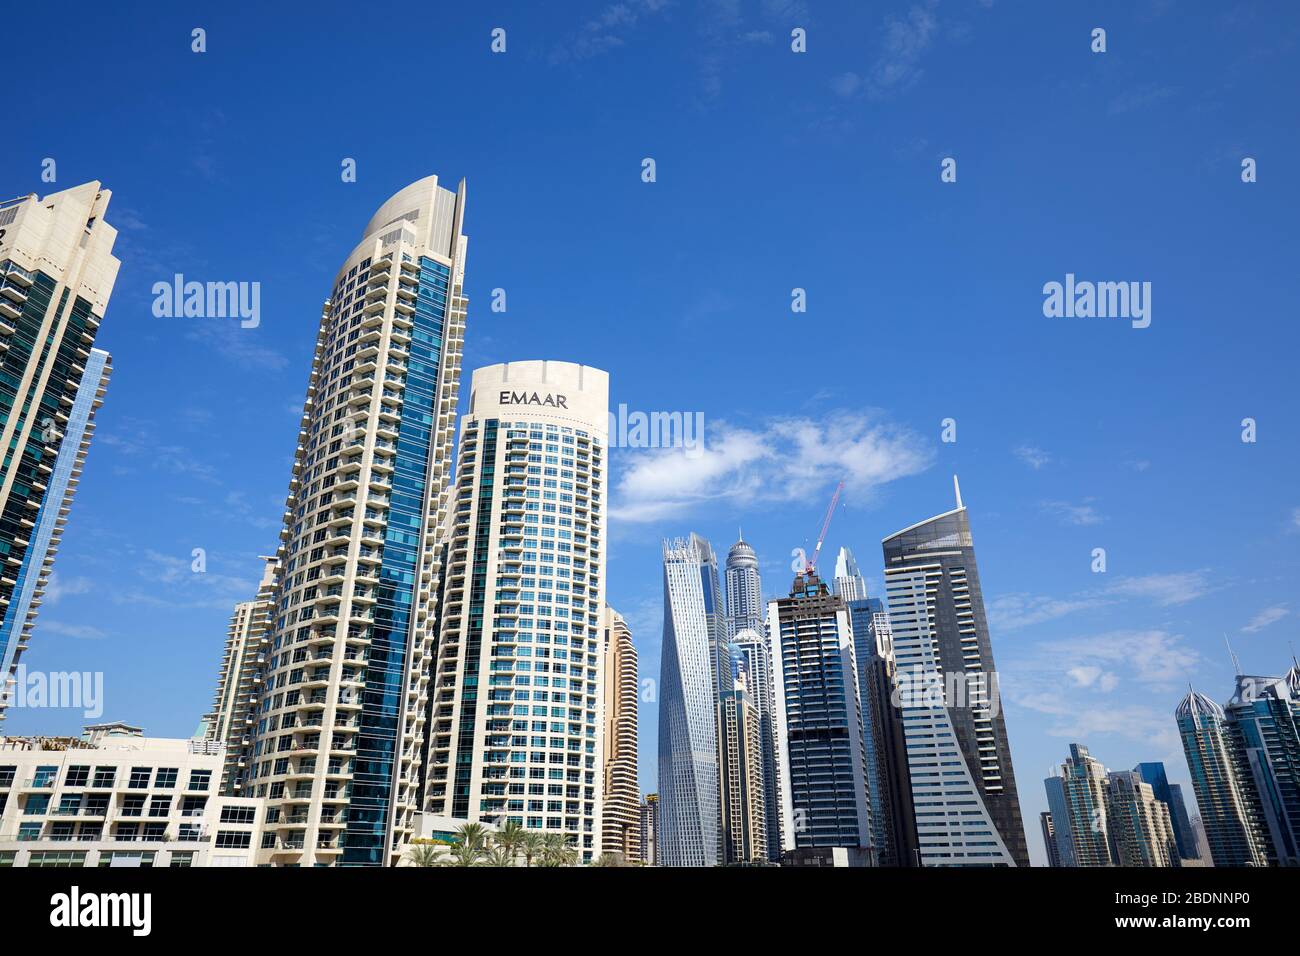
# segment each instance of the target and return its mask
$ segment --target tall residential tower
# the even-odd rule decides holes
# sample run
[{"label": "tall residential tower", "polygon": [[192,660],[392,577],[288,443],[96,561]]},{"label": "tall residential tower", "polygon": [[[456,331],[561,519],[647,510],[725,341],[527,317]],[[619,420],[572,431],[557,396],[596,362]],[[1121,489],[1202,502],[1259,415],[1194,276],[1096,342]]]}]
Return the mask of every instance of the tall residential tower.
[{"label": "tall residential tower", "polygon": [[604,733],[604,773],[602,827],[602,853],[620,856],[625,862],[636,862],[641,858],[640,836],[640,793],[638,781],[638,678],[637,655],[630,630],[621,615],[607,606],[604,624]]},{"label": "tall residential tower", "polygon": [[455,506],[448,543],[443,604],[433,668],[425,809],[435,815],[493,823],[514,821],[528,829],[563,835],[586,863],[601,854],[603,769],[604,630],[608,375],[599,369],[561,361],[522,361],[489,366],[474,371],[468,411],[461,422]]},{"label": "tall residential tower", "polygon": [[92,417],[102,398],[109,370],[108,354],[93,348],[121,263],[112,254],[117,232],[103,219],[112,194],[95,181],[40,198],[34,194],[0,203],[0,440],[7,451],[0,471],[0,719],[8,699],[15,670],[28,641],[93,429]]},{"label": "tall residential tower", "polygon": [[449,192],[432,175],[400,190],[380,207],[339,269],[322,313],[286,505],[270,652],[254,745],[256,795],[269,799],[263,860],[273,865],[391,866],[412,830],[418,790],[441,530],[445,525],[466,310],[463,288],[466,239],[462,232],[466,186]]}]

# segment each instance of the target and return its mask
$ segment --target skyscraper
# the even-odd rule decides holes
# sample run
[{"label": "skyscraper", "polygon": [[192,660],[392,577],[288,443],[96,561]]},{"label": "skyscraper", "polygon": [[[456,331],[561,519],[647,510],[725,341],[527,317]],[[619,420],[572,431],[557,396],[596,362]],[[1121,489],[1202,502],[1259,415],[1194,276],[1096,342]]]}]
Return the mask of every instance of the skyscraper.
[{"label": "skyscraper", "polygon": [[922,866],[1029,866],[1010,751],[997,686],[997,678],[968,518],[955,478],[956,508],[904,529],[883,540],[886,593],[898,672],[903,721]]},{"label": "skyscraper", "polygon": [[735,633],[732,643],[738,672],[743,672],[749,693],[749,700],[757,716],[759,730],[762,780],[766,830],[765,839],[769,861],[779,862],[781,850],[780,820],[779,773],[776,757],[775,722],[771,656],[769,644],[762,632],[747,628]]},{"label": "skyscraper", "polygon": [[1105,767],[1090,754],[1087,747],[1073,742],[1070,746],[1070,756],[1061,766],[1061,773],[1045,781],[1058,853],[1062,865],[1072,867],[1102,867],[1115,865],[1108,829],[1107,802],[1107,773]]},{"label": "skyscraper", "polygon": [[1260,821],[1267,836],[1270,864],[1282,866],[1300,866],[1300,664],[1296,664],[1286,677],[1278,678],[1237,674],[1235,693],[1224,708],[1226,733],[1231,739],[1232,749],[1240,755],[1245,768],[1242,779],[1255,815]]},{"label": "skyscraper", "polygon": [[1105,811],[1111,858],[1114,865],[1129,867],[1164,867],[1179,866],[1180,859],[1168,805],[1157,799],[1151,786],[1143,781],[1137,772],[1123,771],[1108,773],[1105,785]]},{"label": "skyscraper", "polygon": [[8,452],[0,468],[0,613],[0,719],[3,715],[19,659],[26,647],[73,494],[93,426],[92,417],[102,398],[109,368],[107,353],[92,349],[121,264],[112,254],[117,231],[103,219],[112,194],[95,181],[41,197],[33,194],[0,203],[0,441]]},{"label": "skyscraper", "polygon": [[763,625],[763,606],[759,563],[754,549],[742,537],[729,550],[725,565],[726,630],[728,638],[734,639],[737,634],[746,629],[761,633]]},{"label": "skyscraper", "polygon": [[1179,856],[1183,860],[1199,859],[1198,841],[1188,813],[1180,784],[1172,784],[1168,781],[1165,767],[1162,762],[1142,762],[1133,768],[1143,781],[1150,785],[1156,798],[1165,803],[1168,807],[1173,828]]},{"label": "skyscraper", "polygon": [[811,569],[795,576],[789,597],[768,603],[768,627],[773,649],[773,677],[782,809],[782,844],[784,853],[798,859],[800,851],[836,847],[868,864],[872,862],[872,826],[855,667],[853,633],[847,609]]},{"label": "skyscraper", "polygon": [[426,808],[434,815],[498,823],[511,819],[529,829],[563,835],[586,863],[600,854],[603,745],[605,550],[607,465],[608,373],[591,367],[561,361],[523,361],[490,366],[474,371],[468,413],[462,418],[454,515],[449,538],[445,599],[434,666]]},{"label": "skyscraper", "polygon": [[451,193],[431,175],[400,190],[379,208],[339,270],[321,318],[281,534],[281,573],[275,592],[276,613],[254,747],[256,794],[269,802],[264,860],[274,865],[390,866],[410,833],[416,811],[436,586],[441,571],[439,537],[446,521],[453,432],[467,303],[463,294],[465,186]]},{"label": "skyscraper", "polygon": [[845,547],[841,547],[837,554],[833,583],[833,592],[847,602],[867,599],[868,594],[865,580],[851,551]]},{"label": "skyscraper", "polygon": [[1062,865],[1059,850],[1056,843],[1055,830],[1051,811],[1041,811],[1040,816],[1040,823],[1041,833],[1044,843],[1049,867],[1057,868]]},{"label": "skyscraper", "polygon": [[[18,572],[12,604],[6,616],[17,633],[11,665],[16,668],[19,656],[29,643],[41,600],[49,581],[55,559],[95,429],[95,415],[102,402],[112,370],[111,358],[107,352],[92,348],[85,360],[85,369],[65,423],[53,469],[48,478],[48,487],[31,536],[30,558]],[[0,678],[0,717],[3,717],[5,681]],[[0,668],[0,675],[7,675],[10,670]],[[38,566],[35,555],[43,556]]]},{"label": "skyscraper", "polygon": [[648,794],[640,806],[640,861],[647,866],[659,866],[658,848],[659,844],[659,803],[658,794]]},{"label": "skyscraper", "polygon": [[873,840],[881,866],[914,866],[917,844],[900,711],[892,702],[896,664],[887,612],[881,600],[868,597],[867,585],[849,548],[841,548],[836,559],[835,592],[845,600],[853,629],[857,681],[863,727],[863,743],[873,824]]},{"label": "skyscraper", "polygon": [[602,853],[619,854],[627,863],[640,860],[640,793],[638,783],[638,681],[637,656],[630,630],[621,616],[613,609],[606,606],[604,625],[604,690],[603,699],[604,721]]},{"label": "skyscraper", "polygon": [[719,642],[726,647],[725,626],[719,601],[717,568],[709,542],[693,532],[688,539],[664,543],[664,624],[660,671],[659,758],[660,866],[714,866],[720,862],[721,840],[720,770],[718,754],[717,722],[720,661]]},{"label": "skyscraper", "polygon": [[728,863],[766,862],[769,858],[767,843],[767,816],[765,807],[761,736],[758,715],[748,693],[746,677],[743,673],[736,679],[734,689],[721,694],[719,716],[719,747],[721,767],[721,788],[723,843],[723,860]]},{"label": "skyscraper", "polygon": [[1266,829],[1257,814],[1248,765],[1234,735],[1226,731],[1224,710],[1204,695],[1190,691],[1176,709],[1176,717],[1211,856],[1215,866],[1267,866],[1270,848]]},{"label": "skyscraper", "polygon": [[252,756],[252,737],[257,720],[257,710],[262,691],[270,641],[269,635],[275,611],[274,598],[278,559],[264,556],[263,574],[254,600],[237,603],[232,615],[219,671],[212,712],[205,717],[205,738],[224,744],[225,758],[219,793],[235,796],[244,793],[246,775]]}]

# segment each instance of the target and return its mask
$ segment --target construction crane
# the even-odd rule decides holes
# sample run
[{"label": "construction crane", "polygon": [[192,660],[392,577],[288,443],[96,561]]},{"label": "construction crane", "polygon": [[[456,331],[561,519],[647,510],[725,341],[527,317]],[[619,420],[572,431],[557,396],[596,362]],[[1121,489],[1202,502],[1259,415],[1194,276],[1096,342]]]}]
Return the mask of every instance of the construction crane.
[{"label": "construction crane", "polygon": [[806,562],[805,575],[809,575],[815,572],[817,561],[827,533],[837,503],[845,483],[841,480],[837,485],[821,527],[812,557]]}]

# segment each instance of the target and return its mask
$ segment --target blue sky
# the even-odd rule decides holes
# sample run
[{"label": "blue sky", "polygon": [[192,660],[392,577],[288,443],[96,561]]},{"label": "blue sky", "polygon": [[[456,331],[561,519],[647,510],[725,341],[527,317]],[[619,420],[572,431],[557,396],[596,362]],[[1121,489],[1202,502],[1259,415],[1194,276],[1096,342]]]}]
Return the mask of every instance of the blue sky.
[{"label": "blue sky", "polygon": [[[277,7],[110,10],[99,4],[66,4],[55,32],[33,5],[8,13],[7,75],[39,79],[10,91],[25,105],[0,154],[2,193],[46,192],[96,178],[110,188],[122,270],[97,344],[112,351],[116,370],[27,662],[32,669],[104,671],[108,718],[131,720],[157,735],[188,735],[208,705],[231,604],[254,593],[261,554],[274,548],[321,301],[373,210],[400,186],[430,173],[467,181],[469,327],[464,367],[545,356],[608,368],[615,405],[704,413],[709,450],[688,461],[654,449],[615,453],[608,599],[631,619],[646,678],[658,674],[661,619],[660,539],[699,530],[724,554],[740,526],[760,553],[768,595],[787,589],[791,549],[809,545],[837,480],[848,485],[826,547],[852,546],[878,594],[881,537],[951,506],[951,473],[958,472],[973,526],[1030,844],[1040,860],[1041,779],[1077,739],[1114,769],[1165,758],[1175,779],[1187,779],[1171,713],[1189,680],[1219,700],[1232,688],[1225,634],[1249,671],[1282,672],[1300,609],[1300,413],[1295,378],[1296,112],[1298,14],[1289,4],[928,2],[880,3],[594,1],[541,12],[533,4],[409,5],[399,15],[325,3],[291,14]],[[189,279],[262,283],[262,325],[152,316],[150,287],[180,271]],[[1044,317],[1042,286],[1065,278],[1152,283],[1152,325],[1141,330],[1120,319]],[[8,732],[71,732],[82,722],[75,711],[14,711]],[[655,788],[656,711],[642,709],[642,786]],[[790,52],[792,28],[806,28],[808,53]],[[1090,52],[1090,30],[1107,29],[1107,53]],[[207,29],[207,53],[190,52],[192,28]],[[489,52],[492,28],[506,29],[507,53]],[[944,157],[957,159],[957,183],[939,182]],[[491,289],[507,290],[508,312],[490,312]],[[189,572],[195,547],[207,549],[207,574]],[[1245,156],[1258,160],[1258,183],[1240,181]],[[1241,442],[1242,418],[1257,419],[1258,442]],[[941,420],[957,419],[957,442],[940,442]],[[57,184],[40,182],[44,158],[57,160]],[[791,312],[791,289],[806,289],[807,313]],[[1089,570],[1095,547],[1107,549],[1107,573]],[[340,163],[356,158],[358,182],[341,182]],[[656,159],[657,182],[641,182],[642,158]]]}]

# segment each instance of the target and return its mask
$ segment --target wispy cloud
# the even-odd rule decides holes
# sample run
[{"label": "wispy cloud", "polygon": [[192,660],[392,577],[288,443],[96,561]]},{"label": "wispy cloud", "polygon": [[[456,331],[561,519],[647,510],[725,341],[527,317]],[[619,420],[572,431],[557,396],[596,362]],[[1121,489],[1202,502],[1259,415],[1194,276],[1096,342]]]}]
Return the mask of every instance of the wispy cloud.
[{"label": "wispy cloud", "polygon": [[604,7],[583,23],[576,34],[552,48],[549,58],[551,63],[558,63],[589,59],[624,46],[631,35],[644,20],[662,12],[671,6],[670,0],[622,0]]},{"label": "wispy cloud", "polygon": [[1290,612],[1286,605],[1279,604],[1264,609],[1254,615],[1250,622],[1241,628],[1242,633],[1255,633],[1264,629],[1288,616]]},{"label": "wispy cloud", "polygon": [[1124,601],[1149,601],[1161,607],[1181,605],[1208,594],[1216,589],[1207,570],[1119,578],[1112,583],[1062,597],[1015,592],[999,596],[988,603],[987,608],[990,626],[996,630],[1011,631],[1043,624],[1081,612],[1100,609]]},{"label": "wispy cloud", "polygon": [[56,620],[44,620],[38,619],[36,626],[40,631],[66,636],[81,640],[99,640],[107,636],[107,632],[95,626],[80,624],[69,624]]},{"label": "wispy cloud", "polygon": [[921,63],[922,58],[933,42],[938,26],[936,14],[937,0],[925,0],[914,4],[901,16],[892,14],[887,17],[877,57],[863,86],[872,97],[883,98],[902,92],[913,86],[924,73]]},{"label": "wispy cloud", "polygon": [[1149,83],[1124,92],[1113,98],[1108,105],[1108,112],[1112,115],[1119,115],[1149,108],[1165,101],[1174,96],[1177,90],[1173,87]]},{"label": "wispy cloud", "polygon": [[1042,502],[1040,507],[1045,513],[1055,516],[1064,524],[1083,526],[1098,524],[1106,520],[1105,516],[1099,513],[1091,503],[1092,499],[1084,499],[1083,503],[1076,504],[1063,501],[1048,501]]},{"label": "wispy cloud", "polygon": [[58,604],[64,596],[89,593],[93,588],[93,581],[87,577],[74,577],[66,578],[56,573],[51,573],[44,592],[43,603],[50,606]]},{"label": "wispy cloud", "polygon": [[1013,454],[1026,465],[1035,470],[1039,470],[1052,461],[1052,455],[1040,448],[1027,444],[1023,444],[1012,449]]},{"label": "wispy cloud", "polygon": [[1208,571],[1199,570],[1179,573],[1159,574],[1122,578],[1110,587],[1110,592],[1119,596],[1151,600],[1161,606],[1172,606],[1184,604],[1211,592],[1214,588],[1210,582]]},{"label": "wispy cloud", "polygon": [[883,420],[879,413],[838,411],[820,419],[784,418],[770,420],[757,428],[733,427],[721,422],[711,425],[705,445],[692,451],[677,449],[628,451],[611,514],[618,521],[645,522],[683,515],[702,503],[730,500],[740,505],[761,501],[790,501],[807,494],[809,490],[844,479],[848,493],[860,499],[887,482],[923,471],[932,463],[934,450],[913,432]]}]

